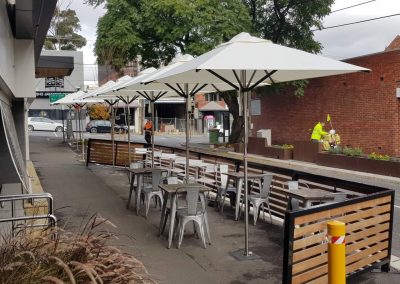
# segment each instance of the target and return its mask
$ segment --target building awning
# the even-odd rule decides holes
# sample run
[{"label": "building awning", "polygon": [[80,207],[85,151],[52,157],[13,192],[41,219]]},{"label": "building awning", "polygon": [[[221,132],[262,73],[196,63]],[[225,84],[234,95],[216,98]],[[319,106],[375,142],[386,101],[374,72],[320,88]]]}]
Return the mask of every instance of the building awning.
[{"label": "building awning", "polygon": [[220,105],[217,102],[213,101],[212,101],[203,106],[204,107],[199,108],[199,111],[205,112],[206,111],[228,111],[228,109]]},{"label": "building awning", "polygon": [[71,56],[40,56],[38,61],[36,65],[35,73],[35,77],[38,78],[53,77],[57,77],[70,76],[74,68],[74,58]]},{"label": "building awning", "polygon": [[12,31],[16,39],[33,39],[34,41],[35,62],[37,62],[39,58],[51,21],[58,0],[35,1],[37,0],[18,0],[12,2],[8,1],[7,5],[7,9]]}]

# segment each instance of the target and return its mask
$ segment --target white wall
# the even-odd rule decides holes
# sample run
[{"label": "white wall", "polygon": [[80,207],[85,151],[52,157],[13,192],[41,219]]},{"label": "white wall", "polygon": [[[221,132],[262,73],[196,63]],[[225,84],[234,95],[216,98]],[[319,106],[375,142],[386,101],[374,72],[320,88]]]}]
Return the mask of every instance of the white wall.
[{"label": "white wall", "polygon": [[1,79],[5,82],[12,92],[14,92],[15,83],[14,78],[14,40],[10,26],[6,9],[5,1],[1,1],[0,10],[0,75]]},{"label": "white wall", "polygon": [[14,94],[16,98],[36,98],[35,85],[35,72],[34,51],[34,47],[33,40],[16,40],[14,45],[15,49],[15,84],[16,82]]}]

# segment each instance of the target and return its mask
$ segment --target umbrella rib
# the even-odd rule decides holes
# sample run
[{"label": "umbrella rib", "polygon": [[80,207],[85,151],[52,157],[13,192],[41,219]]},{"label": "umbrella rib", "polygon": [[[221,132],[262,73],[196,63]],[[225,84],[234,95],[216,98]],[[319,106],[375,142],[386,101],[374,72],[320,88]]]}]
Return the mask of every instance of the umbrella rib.
[{"label": "umbrella rib", "polygon": [[165,83],[167,86],[173,90],[178,94],[183,97],[185,97],[184,93],[181,92],[174,87],[168,83]]},{"label": "umbrella rib", "polygon": [[192,95],[190,96],[194,95],[200,91],[207,86],[207,84],[203,84],[203,85],[198,88],[199,89],[193,90],[192,91],[190,95]]},{"label": "umbrella rib", "polygon": [[184,94],[184,97],[187,97],[187,95],[182,88],[179,83],[176,83],[177,86],[181,92],[181,94]]},{"label": "umbrella rib", "polygon": [[216,84],[211,84],[211,85],[216,91],[217,92],[221,93],[221,91],[214,85]]},{"label": "umbrella rib", "polygon": [[276,70],[272,70],[274,71],[268,72],[266,71],[267,74],[264,76],[259,80],[248,88],[247,90],[251,90],[253,89],[266,79],[269,78],[271,79],[271,75],[272,75],[276,72],[278,71]]},{"label": "umbrella rib", "polygon": [[236,90],[240,89],[239,88],[231,82],[225,78],[218,74],[212,70],[208,69],[205,70],[207,71],[213,75],[226,83],[231,86]]},{"label": "umbrella rib", "polygon": [[[239,77],[236,72],[237,71],[233,70],[232,71],[241,89],[245,89],[242,83],[239,78]],[[244,84],[246,83],[244,82],[243,82]]]},{"label": "umbrella rib", "polygon": [[130,101],[129,99],[129,104],[130,104],[135,100],[139,97],[138,96],[134,96]]},{"label": "umbrella rib", "polygon": [[166,94],[167,94],[167,91],[161,92],[161,90],[157,96],[156,95],[155,101],[159,99]]},{"label": "umbrella rib", "polygon": [[193,88],[189,95],[190,96],[191,96],[196,93],[193,91],[198,87],[199,83],[197,83]]},{"label": "umbrella rib", "polygon": [[253,70],[253,72],[251,76],[247,85],[246,84],[246,88],[249,88],[252,81],[256,73],[256,70]]},{"label": "umbrella rib", "polygon": [[126,104],[127,104],[127,101],[121,96],[117,96],[118,100],[119,99]]},{"label": "umbrella rib", "polygon": [[[269,77],[271,82],[274,84],[276,83],[274,79],[273,81],[272,75],[272,73]],[[268,73],[266,69],[265,71],[267,73]]]}]

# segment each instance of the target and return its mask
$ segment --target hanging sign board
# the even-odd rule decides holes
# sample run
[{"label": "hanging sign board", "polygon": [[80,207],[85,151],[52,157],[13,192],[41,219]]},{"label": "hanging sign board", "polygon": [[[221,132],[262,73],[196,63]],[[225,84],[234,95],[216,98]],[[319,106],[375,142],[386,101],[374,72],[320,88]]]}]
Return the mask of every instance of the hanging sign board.
[{"label": "hanging sign board", "polygon": [[45,86],[46,88],[55,87],[64,88],[64,78],[62,77],[46,77],[45,80]]}]

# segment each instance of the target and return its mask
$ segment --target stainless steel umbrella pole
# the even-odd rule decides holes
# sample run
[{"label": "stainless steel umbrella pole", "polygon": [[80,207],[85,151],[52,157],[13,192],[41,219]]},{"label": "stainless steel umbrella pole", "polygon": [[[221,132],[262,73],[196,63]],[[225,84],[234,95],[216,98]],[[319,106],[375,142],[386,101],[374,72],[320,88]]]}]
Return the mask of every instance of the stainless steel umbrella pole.
[{"label": "stainless steel umbrella pole", "polygon": [[154,138],[155,124],[154,120],[155,116],[154,111],[154,93],[155,92],[151,91],[151,96],[150,105],[152,121],[151,137],[152,149],[152,168],[154,168],[154,151],[155,145]]},{"label": "stainless steel umbrella pole", "polygon": [[186,183],[189,183],[189,157],[190,153],[189,148],[189,136],[190,128],[189,117],[190,101],[190,97],[189,88],[188,84],[184,84],[184,90],[186,98],[186,113],[185,117],[186,139],[186,162],[185,175]]},{"label": "stainless steel umbrella pole", "polygon": [[[248,146],[248,134],[249,130],[248,119],[248,92],[241,87],[240,90],[240,94],[242,99],[243,105],[242,112],[243,110],[244,128],[244,142],[243,153],[244,175],[244,192],[245,214],[245,246],[244,255],[247,256],[251,255],[251,252],[249,252],[249,242],[248,238],[249,238],[248,202],[248,156],[247,152]],[[246,86],[246,71],[242,70],[240,74],[240,78],[242,83],[241,86]]]}]

